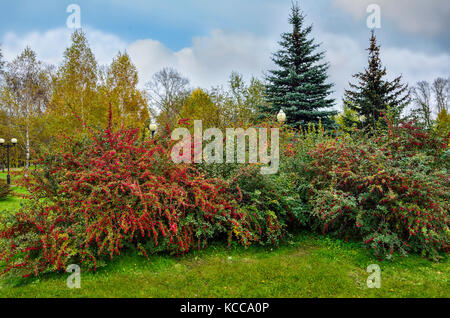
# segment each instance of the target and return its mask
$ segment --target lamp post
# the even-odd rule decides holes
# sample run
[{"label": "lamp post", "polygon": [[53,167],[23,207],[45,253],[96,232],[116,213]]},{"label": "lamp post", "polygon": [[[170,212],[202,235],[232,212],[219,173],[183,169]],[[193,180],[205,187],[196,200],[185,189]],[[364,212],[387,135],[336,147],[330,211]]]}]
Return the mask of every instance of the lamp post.
[{"label": "lamp post", "polygon": [[277,120],[282,126],[285,123],[286,119],[286,115],[282,109],[280,109],[279,113],[277,115]]},{"label": "lamp post", "polygon": [[151,123],[149,126],[149,130],[151,133],[152,140],[154,137],[154,135],[157,129],[157,125],[155,123]]},{"label": "lamp post", "polygon": [[157,125],[155,123],[151,123],[151,121],[149,118],[145,123],[143,128],[142,137],[142,142],[146,141],[145,140],[146,130],[148,129],[150,133],[151,138],[153,139],[155,133],[157,129]]},{"label": "lamp post", "polygon": [[7,184],[10,185],[10,148],[14,147],[17,143],[17,139],[16,138],[12,138],[10,144],[6,144],[4,139],[2,138],[0,138],[0,146],[6,148],[7,152]]}]

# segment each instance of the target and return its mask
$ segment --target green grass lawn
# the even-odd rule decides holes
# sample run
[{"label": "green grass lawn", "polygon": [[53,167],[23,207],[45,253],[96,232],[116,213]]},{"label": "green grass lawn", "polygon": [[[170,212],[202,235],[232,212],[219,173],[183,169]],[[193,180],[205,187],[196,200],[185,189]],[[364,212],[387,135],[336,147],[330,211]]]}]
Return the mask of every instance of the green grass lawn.
[{"label": "green grass lawn", "polygon": [[[27,193],[26,189],[23,188],[16,185],[15,185],[19,177],[12,174],[11,175],[11,186],[12,194],[10,195],[5,199],[4,200],[0,200],[0,213],[3,211],[14,211],[20,208],[20,202],[23,200],[19,197],[15,195],[17,194],[22,194]],[[5,180],[6,180],[7,173],[5,172],[0,172],[0,179]]]},{"label": "green grass lawn", "polygon": [[[193,297],[362,297],[450,297],[450,263],[448,259],[435,264],[417,256],[411,256],[391,262],[375,260],[356,244],[351,244],[325,237],[314,237],[310,235],[299,235],[289,244],[278,249],[269,250],[256,247],[247,248],[237,247],[230,250],[220,245],[214,245],[203,251],[197,251],[183,257],[153,256],[148,260],[133,253],[121,256],[96,272],[81,273],[81,289],[69,289],[66,285],[66,279],[70,274],[52,274],[39,278],[17,279],[0,279],[0,297]],[[365,283],[369,274],[366,271],[367,266],[374,263],[381,267],[381,289],[369,289]]]},{"label": "green grass lawn", "polygon": [[[450,262],[448,258],[438,263],[434,263],[415,255],[404,258],[397,257],[394,261],[378,261],[358,244],[345,242],[327,237],[302,234],[296,236],[292,241],[279,248],[267,249],[255,246],[250,248],[234,247],[230,250],[220,244],[214,244],[205,250],[193,252],[185,256],[152,256],[148,260],[131,252],[126,253],[95,272],[81,272],[81,289],[70,289],[65,285],[69,273],[51,274],[36,278],[0,278],[0,297],[193,297],[372,297],[450,297]],[[381,268],[381,289],[369,289],[365,283],[369,275],[366,271],[369,264],[378,264]],[[18,208],[21,200],[13,196],[4,201],[0,201],[0,210],[13,211]],[[15,188],[15,192],[25,192],[20,188]]]}]

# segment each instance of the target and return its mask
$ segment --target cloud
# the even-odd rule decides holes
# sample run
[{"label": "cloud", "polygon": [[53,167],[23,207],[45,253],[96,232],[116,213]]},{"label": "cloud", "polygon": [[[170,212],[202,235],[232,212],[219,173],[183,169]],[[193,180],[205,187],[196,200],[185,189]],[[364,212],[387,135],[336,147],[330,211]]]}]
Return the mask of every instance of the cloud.
[{"label": "cloud", "polygon": [[385,60],[388,68],[393,73],[403,73],[410,82],[415,84],[417,81],[424,80],[432,81],[437,77],[447,77],[450,73],[450,54],[445,53],[436,54],[432,55],[403,48],[386,48],[381,54],[381,58]]},{"label": "cloud", "polygon": [[[253,75],[258,76],[270,65],[270,54],[275,50],[276,40],[257,36],[251,33],[236,33],[214,30],[206,36],[192,38],[192,45],[177,51],[172,50],[160,42],[152,39],[143,39],[128,44],[114,34],[107,33],[91,28],[86,28],[85,32],[90,46],[99,64],[104,65],[109,65],[117,52],[126,50],[130,55],[139,72],[141,86],[150,79],[154,73],[167,66],[174,67],[190,79],[193,86],[209,87],[226,84],[231,72],[238,71],[248,78]],[[8,32],[0,40],[6,61],[10,61],[20,54],[27,45],[37,52],[38,58],[49,64],[57,65],[61,63],[65,49],[70,46],[72,31],[66,28],[59,28],[41,32],[31,32],[24,35]]]},{"label": "cloud", "polygon": [[[403,81],[413,87],[419,81],[426,80],[431,82],[438,77],[442,77],[447,78],[450,73],[450,54],[446,53],[438,53],[434,54],[415,51],[406,48],[396,47],[382,47],[380,57],[383,64],[387,69],[387,78],[391,80],[399,75],[403,75]],[[337,107],[340,108],[341,100],[344,94],[345,89],[349,88],[348,82],[352,81],[352,75],[358,72],[364,71],[367,66],[367,52],[364,47],[361,47],[356,40],[344,34],[328,33],[324,32],[319,34],[319,38],[323,41],[323,45],[326,50],[326,58],[330,63],[330,80],[336,84],[334,88],[337,101]]]},{"label": "cloud", "polygon": [[331,82],[336,84],[333,88],[336,101],[336,108],[340,109],[341,100],[344,94],[344,90],[348,88],[348,82],[351,79],[352,75],[362,70],[368,58],[363,54],[365,53],[364,48],[360,47],[358,43],[352,38],[346,35],[340,34],[323,32],[319,34],[319,36],[323,43],[322,48],[326,50],[326,54],[325,56],[330,65],[329,73]]},{"label": "cloud", "polygon": [[161,43],[150,39],[137,41],[131,44],[127,50],[140,72],[141,80],[148,81],[154,73],[166,66],[172,66],[189,78],[194,86],[209,87],[215,85],[225,84],[232,70],[238,71],[247,77],[252,75],[260,76],[270,63],[270,55],[274,48],[274,41],[267,38],[256,36],[250,33],[228,33],[221,30],[214,30],[207,36],[193,38],[191,46],[177,51],[172,51]]},{"label": "cloud", "polygon": [[[11,61],[24,50],[26,46],[31,47],[37,54],[39,59],[49,64],[58,65],[62,60],[65,49],[71,45],[71,35],[73,31],[66,28],[58,28],[42,32],[33,31],[22,36],[13,32],[7,32],[0,41],[6,59]],[[125,50],[127,44],[118,37],[113,34],[107,33],[91,28],[86,28],[85,31],[90,46],[97,60],[101,64],[109,64],[119,50]]]},{"label": "cloud", "polygon": [[382,20],[386,17],[399,27],[401,30],[415,34],[436,35],[449,32],[450,26],[450,2],[439,0],[376,0],[333,0],[334,5],[349,13],[356,19],[362,19],[368,16],[366,12],[367,6],[372,3],[379,4],[381,8],[381,14]]}]

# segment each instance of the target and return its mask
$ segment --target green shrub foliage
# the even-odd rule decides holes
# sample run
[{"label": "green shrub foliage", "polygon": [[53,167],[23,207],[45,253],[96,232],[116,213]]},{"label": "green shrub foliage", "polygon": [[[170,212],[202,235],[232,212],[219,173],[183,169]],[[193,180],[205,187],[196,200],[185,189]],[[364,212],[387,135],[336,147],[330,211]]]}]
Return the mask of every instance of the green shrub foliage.
[{"label": "green shrub foliage", "polygon": [[410,123],[404,123],[395,128],[390,126],[385,134],[375,137],[344,137],[318,144],[310,153],[312,160],[308,168],[312,174],[312,183],[311,200],[313,208],[311,215],[314,221],[321,225],[323,232],[331,232],[342,237],[363,239],[379,258],[391,258],[395,251],[401,254],[413,252],[437,258],[440,252],[448,252],[450,247],[449,214],[449,161],[441,156],[447,146],[444,141],[416,127]]}]

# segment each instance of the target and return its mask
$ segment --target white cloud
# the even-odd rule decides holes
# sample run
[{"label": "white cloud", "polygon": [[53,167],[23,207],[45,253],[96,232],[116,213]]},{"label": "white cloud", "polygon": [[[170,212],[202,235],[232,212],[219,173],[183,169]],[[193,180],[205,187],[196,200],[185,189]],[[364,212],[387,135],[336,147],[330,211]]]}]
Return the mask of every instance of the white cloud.
[{"label": "white cloud", "polygon": [[398,26],[401,30],[416,34],[427,34],[434,35],[447,32],[450,27],[450,1],[444,0],[333,0],[334,4],[338,7],[349,13],[356,19],[362,19],[368,16],[366,9],[369,4],[379,4],[381,8],[381,13],[382,21],[386,17]]},{"label": "white cloud", "polygon": [[[257,36],[250,33],[228,33],[221,30],[213,30],[208,36],[196,37],[192,39],[192,45],[175,52],[157,40],[145,39],[128,44],[115,35],[86,27],[85,31],[91,48],[99,64],[104,65],[109,64],[118,51],[127,50],[139,71],[141,88],[145,82],[149,81],[154,73],[167,66],[173,67],[190,79],[193,86],[199,86],[207,88],[217,85],[225,85],[232,71],[238,71],[248,78],[253,75],[258,76],[270,65],[270,55],[275,49],[276,39],[269,39]],[[38,58],[49,64],[59,65],[62,60],[64,50],[70,45],[72,31],[66,28],[62,28],[39,32],[32,32],[22,35],[8,31],[0,41],[5,59],[11,61],[28,45],[37,52]]]},{"label": "white cloud", "polygon": [[[430,54],[397,47],[381,47],[381,60],[383,64],[387,69],[387,78],[391,80],[399,75],[403,75],[403,81],[411,86],[422,80],[432,81],[438,77],[442,77],[447,78],[450,74],[450,54],[445,53],[435,54]],[[336,84],[334,88],[337,101],[337,107],[341,107],[341,99],[344,94],[344,90],[349,88],[348,81],[356,82],[352,78],[353,74],[363,71],[367,64],[367,52],[364,47],[360,46],[357,41],[346,35],[324,32],[319,35],[324,47],[327,51],[326,58],[330,63],[330,80]]]},{"label": "white cloud", "polygon": [[386,48],[381,54],[381,59],[385,61],[386,66],[391,73],[398,74],[403,73],[405,78],[412,84],[422,80],[426,80],[431,81],[438,77],[448,77],[450,73],[450,55],[446,53],[431,55],[425,53],[413,51],[403,48]]},{"label": "white cloud", "polygon": [[166,66],[172,66],[189,78],[194,86],[209,87],[215,85],[225,84],[232,70],[238,71],[247,77],[253,75],[260,76],[262,72],[270,64],[270,55],[274,48],[274,41],[248,33],[227,33],[221,30],[213,30],[210,35],[202,37],[195,37],[192,41],[192,46],[184,48],[179,51],[172,51],[161,43],[153,40],[143,40],[132,43],[127,50],[139,70],[143,81],[149,80],[154,73]]},{"label": "white cloud", "polygon": [[348,36],[340,34],[328,33],[325,32],[318,35],[323,43],[322,49],[326,49],[326,54],[325,56],[330,65],[329,73],[331,82],[335,84],[333,90],[335,91],[334,96],[336,99],[336,109],[340,109],[341,105],[341,100],[344,94],[344,90],[348,88],[348,83],[351,79],[352,75],[362,70],[367,60],[364,49],[353,39]]},{"label": "white cloud", "polygon": [[[62,61],[63,54],[66,48],[70,46],[71,40],[71,35],[73,31],[66,28],[50,29],[44,32],[31,32],[22,36],[12,32],[7,32],[0,41],[6,59],[10,61],[22,52],[26,46],[30,46],[38,55],[38,58],[47,63],[57,65]],[[119,50],[125,50],[127,44],[117,36],[94,29],[90,28],[86,28],[85,32],[90,46],[97,60],[101,64],[108,64]]]}]

